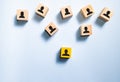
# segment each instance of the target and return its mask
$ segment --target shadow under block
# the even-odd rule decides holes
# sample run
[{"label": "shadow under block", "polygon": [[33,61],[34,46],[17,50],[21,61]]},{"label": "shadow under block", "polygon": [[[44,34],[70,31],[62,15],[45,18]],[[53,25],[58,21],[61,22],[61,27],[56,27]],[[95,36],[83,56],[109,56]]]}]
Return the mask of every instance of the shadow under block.
[{"label": "shadow under block", "polygon": [[37,15],[38,14],[40,16],[45,17],[47,13],[49,10],[49,8],[43,4],[40,3],[37,7],[35,11]]},{"label": "shadow under block", "polygon": [[105,22],[109,21],[113,14],[113,12],[107,8],[104,8],[101,13],[100,12],[99,18],[105,21]]},{"label": "shadow under block", "polygon": [[58,29],[55,24],[51,22],[45,29],[46,32],[51,36],[55,34],[58,30]]},{"label": "shadow under block", "polygon": [[87,18],[93,15],[94,14],[94,10],[92,6],[92,4],[91,6],[90,4],[86,6],[81,9],[81,11],[80,11],[84,18]]},{"label": "shadow under block", "polygon": [[27,10],[23,10],[19,9],[17,11],[17,21],[28,21],[28,16],[29,14]]},{"label": "shadow under block", "polygon": [[92,34],[92,25],[82,25],[80,28],[80,35],[83,36],[88,36]]},{"label": "shadow under block", "polygon": [[68,58],[66,59],[71,58],[72,52],[72,48],[68,47],[62,47],[60,53],[60,58]]},{"label": "shadow under block", "polygon": [[70,6],[66,6],[60,9],[62,10],[60,12],[63,19],[68,18],[73,16],[72,10]]}]

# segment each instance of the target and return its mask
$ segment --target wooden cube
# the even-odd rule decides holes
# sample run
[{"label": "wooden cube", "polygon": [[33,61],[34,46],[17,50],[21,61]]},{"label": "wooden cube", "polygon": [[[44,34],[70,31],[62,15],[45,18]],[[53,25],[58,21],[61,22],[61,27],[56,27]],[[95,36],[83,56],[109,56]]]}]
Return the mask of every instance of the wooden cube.
[{"label": "wooden cube", "polygon": [[62,47],[60,53],[60,58],[71,58],[72,52],[72,48],[68,47]]},{"label": "wooden cube", "polygon": [[28,12],[29,11],[25,10],[18,9],[17,12],[17,20],[20,21],[28,21]]},{"label": "wooden cube", "polygon": [[46,32],[51,36],[55,34],[58,30],[58,29],[55,24],[51,22],[45,29]]},{"label": "wooden cube", "polygon": [[92,4],[91,6],[90,4],[86,6],[81,9],[81,11],[80,11],[84,18],[87,18],[93,15],[94,14],[94,10],[92,6]]},{"label": "wooden cube", "polygon": [[60,12],[63,19],[68,18],[73,16],[72,10],[70,6],[66,6],[60,9],[62,10]]},{"label": "wooden cube", "polygon": [[88,36],[92,34],[92,25],[82,25],[80,28],[80,35],[83,36]]},{"label": "wooden cube", "polygon": [[113,14],[113,12],[107,8],[104,8],[100,14],[99,17],[100,18],[106,22],[109,21]]},{"label": "wooden cube", "polygon": [[37,7],[35,11],[37,15],[38,14],[40,16],[45,17],[49,9],[48,7],[43,4],[40,3]]}]

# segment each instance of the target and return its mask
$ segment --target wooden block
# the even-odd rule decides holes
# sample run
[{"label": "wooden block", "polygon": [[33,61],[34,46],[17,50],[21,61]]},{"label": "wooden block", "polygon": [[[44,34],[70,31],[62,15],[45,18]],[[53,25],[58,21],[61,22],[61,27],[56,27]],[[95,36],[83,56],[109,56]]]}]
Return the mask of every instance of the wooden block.
[{"label": "wooden block", "polygon": [[94,10],[92,6],[92,4],[91,6],[90,4],[86,6],[81,9],[81,11],[80,11],[84,18],[87,18],[93,15],[94,14]]},{"label": "wooden block", "polygon": [[57,32],[58,30],[58,29],[55,24],[51,22],[45,29],[46,32],[51,36]]},{"label": "wooden block", "polygon": [[73,15],[72,10],[70,6],[66,6],[60,9],[62,10],[60,12],[63,19],[70,17],[74,16]]},{"label": "wooden block", "polygon": [[35,11],[37,15],[38,14],[40,16],[45,17],[49,9],[48,7],[43,4],[40,3],[37,7]]},{"label": "wooden block", "polygon": [[17,20],[20,21],[28,21],[28,12],[29,11],[25,10],[18,9],[17,12]]},{"label": "wooden block", "polygon": [[99,18],[100,18],[106,22],[109,21],[113,14],[113,12],[107,8],[104,8],[99,16]]},{"label": "wooden block", "polygon": [[68,47],[62,47],[60,53],[60,58],[71,58],[72,52],[72,48]]},{"label": "wooden block", "polygon": [[80,28],[80,35],[83,36],[88,36],[92,34],[92,25],[82,25]]}]

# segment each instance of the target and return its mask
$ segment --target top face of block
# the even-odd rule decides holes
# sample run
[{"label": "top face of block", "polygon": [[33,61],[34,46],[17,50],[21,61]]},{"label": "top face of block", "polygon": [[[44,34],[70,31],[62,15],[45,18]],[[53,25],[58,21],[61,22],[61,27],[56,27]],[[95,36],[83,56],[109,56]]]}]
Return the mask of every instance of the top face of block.
[{"label": "top face of block", "polygon": [[51,36],[55,34],[58,30],[58,29],[55,24],[51,22],[45,29],[46,32]]},{"label": "top face of block", "polygon": [[82,25],[80,28],[81,37],[82,36],[88,36],[92,34],[92,25]]},{"label": "top face of block", "polygon": [[104,8],[101,13],[99,17],[105,21],[107,21],[105,22],[109,21],[113,14],[113,12],[107,8]]},{"label": "top face of block", "polygon": [[90,4],[86,6],[81,9],[81,12],[85,19],[86,18],[87,18],[93,15],[94,14],[94,10],[92,6],[92,4],[91,6]]},{"label": "top face of block", "polygon": [[45,17],[49,9],[48,7],[43,4],[40,3],[37,7],[35,12],[40,16]]},{"label": "top face of block", "polygon": [[70,6],[66,6],[62,8],[61,11],[60,11],[63,19],[73,16],[72,10]]},{"label": "top face of block", "polygon": [[17,12],[17,20],[20,21],[28,21],[28,12],[29,11],[25,10],[18,9]]},{"label": "top face of block", "polygon": [[63,58],[71,58],[72,52],[72,48],[68,47],[62,47],[61,50],[60,57]]}]

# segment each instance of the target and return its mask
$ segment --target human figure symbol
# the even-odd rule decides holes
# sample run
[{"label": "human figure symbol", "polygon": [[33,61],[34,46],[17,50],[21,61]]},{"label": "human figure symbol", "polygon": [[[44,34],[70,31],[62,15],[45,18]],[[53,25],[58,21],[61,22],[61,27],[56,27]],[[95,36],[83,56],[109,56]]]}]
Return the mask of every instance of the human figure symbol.
[{"label": "human figure symbol", "polygon": [[85,27],[84,28],[85,31],[82,33],[89,33],[88,29],[89,28]]},{"label": "human figure symbol", "polygon": [[110,11],[107,11],[107,12],[103,14],[105,16],[109,18],[110,18],[109,13],[110,15]]},{"label": "human figure symbol", "polygon": [[65,15],[66,15],[70,14],[69,10],[67,9],[69,8],[65,8]]},{"label": "human figure symbol", "polygon": [[87,8],[86,11],[87,11],[87,15],[89,15],[93,13],[92,10],[91,12],[89,8]]},{"label": "human figure symbol", "polygon": [[24,16],[24,12],[22,11],[20,14],[19,18],[26,18]]},{"label": "human figure symbol", "polygon": [[69,50],[65,49],[63,56],[69,56],[68,51]]},{"label": "human figure symbol", "polygon": [[50,32],[51,33],[56,30],[56,28],[52,28],[52,26],[49,26]]},{"label": "human figure symbol", "polygon": [[38,11],[42,13],[45,13],[43,12],[44,8],[42,5],[41,7]]}]

